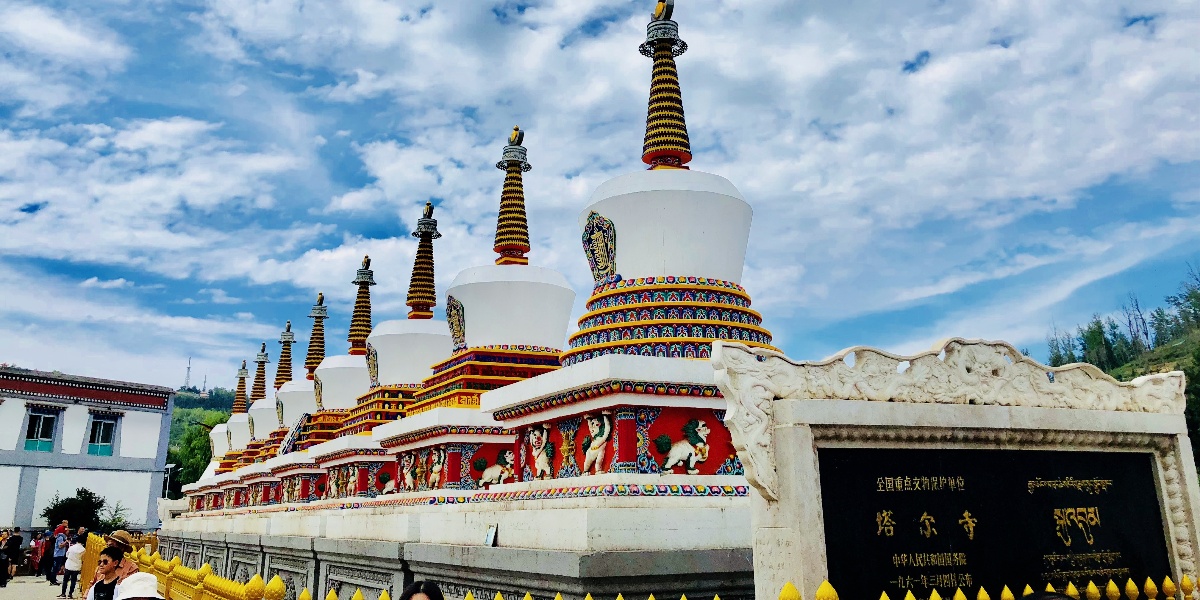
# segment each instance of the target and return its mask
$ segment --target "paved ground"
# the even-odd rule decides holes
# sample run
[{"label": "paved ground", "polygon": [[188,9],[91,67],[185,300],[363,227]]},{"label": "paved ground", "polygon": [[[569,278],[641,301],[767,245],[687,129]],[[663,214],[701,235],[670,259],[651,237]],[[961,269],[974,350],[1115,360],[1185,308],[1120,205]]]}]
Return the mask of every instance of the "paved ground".
[{"label": "paved ground", "polygon": [[[60,587],[50,585],[44,577],[36,577],[21,575],[9,581],[7,587],[0,589],[0,600],[55,600],[61,590]],[[75,598],[79,598],[81,591],[77,585],[75,594]]]}]

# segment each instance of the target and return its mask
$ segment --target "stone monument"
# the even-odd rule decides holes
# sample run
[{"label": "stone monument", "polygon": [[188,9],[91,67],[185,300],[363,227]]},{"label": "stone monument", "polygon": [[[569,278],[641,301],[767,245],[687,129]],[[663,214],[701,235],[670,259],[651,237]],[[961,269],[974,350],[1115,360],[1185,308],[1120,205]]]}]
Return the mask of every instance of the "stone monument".
[{"label": "stone monument", "polygon": [[1024,586],[1105,584],[1196,575],[1196,520],[1200,490],[1184,415],[1184,378],[1180,372],[1150,375],[1121,384],[1090,364],[1044,367],[1005,343],[952,339],[923,354],[900,356],[867,347],[853,347],[819,362],[795,362],[775,351],[722,341],[714,342],[712,361],[718,386],[730,405],[725,419],[751,485],[756,598],[772,598],[789,581],[810,595],[827,579],[846,598],[904,597],[907,592],[926,599],[934,589],[947,598],[960,588],[972,596],[981,585],[995,597],[1005,585],[1018,595]]}]

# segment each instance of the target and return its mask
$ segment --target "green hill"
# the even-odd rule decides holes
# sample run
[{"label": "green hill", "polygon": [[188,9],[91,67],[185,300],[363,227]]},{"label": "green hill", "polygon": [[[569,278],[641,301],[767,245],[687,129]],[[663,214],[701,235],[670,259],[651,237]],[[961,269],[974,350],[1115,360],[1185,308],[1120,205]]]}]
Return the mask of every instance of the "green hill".
[{"label": "green hill", "polygon": [[1108,371],[1114,378],[1123,381],[1128,381],[1142,375],[1175,371],[1187,371],[1195,367],[1193,356],[1200,347],[1200,331],[1193,331],[1183,336],[1147,351],[1135,359]]}]

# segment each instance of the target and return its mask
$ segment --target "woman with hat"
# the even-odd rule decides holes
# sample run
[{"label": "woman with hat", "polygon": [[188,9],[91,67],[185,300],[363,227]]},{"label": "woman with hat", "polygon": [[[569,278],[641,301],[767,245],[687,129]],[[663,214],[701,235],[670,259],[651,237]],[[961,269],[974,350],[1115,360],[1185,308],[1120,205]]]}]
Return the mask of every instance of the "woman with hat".
[{"label": "woman with hat", "polygon": [[[133,552],[134,541],[130,533],[124,530],[117,530],[104,537],[106,544],[106,548],[116,548],[125,554],[129,554]],[[138,572],[138,566],[136,560],[122,560],[116,567],[117,582],[119,583],[123,581],[128,577]],[[104,577],[101,573],[97,572],[93,580],[87,584],[89,588]],[[85,597],[88,590],[84,590]]]}]

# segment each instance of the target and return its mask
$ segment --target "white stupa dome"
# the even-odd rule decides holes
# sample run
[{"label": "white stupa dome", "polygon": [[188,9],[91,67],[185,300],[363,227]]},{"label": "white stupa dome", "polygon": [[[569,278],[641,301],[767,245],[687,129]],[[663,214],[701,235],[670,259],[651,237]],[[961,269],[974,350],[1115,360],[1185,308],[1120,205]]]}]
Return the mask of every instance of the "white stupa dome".
[{"label": "white stupa dome", "polygon": [[579,219],[581,229],[586,226],[590,213],[595,212],[612,221],[616,232],[615,255],[615,272],[625,279],[664,276],[685,276],[710,278],[737,283],[741,282],[753,210],[734,185],[726,179],[717,175],[687,169],[659,169],[633,172],[606,181],[597,188]]},{"label": "white stupa dome", "polygon": [[405,319],[387,321],[377,324],[367,339],[369,355],[374,350],[377,363],[377,384],[385,385],[419,384],[432,373],[431,366],[449,357],[453,347],[452,339],[448,325],[445,321],[426,319]]},{"label": "white stupa dome", "polygon": [[283,426],[290,428],[295,425],[300,417],[305,414],[313,414],[317,409],[315,397],[314,381],[304,378],[292,380],[286,383],[277,391],[276,396],[282,405],[283,409]]},{"label": "white stupa dome", "polygon": [[255,401],[248,410],[253,426],[254,440],[265,440],[275,430],[281,427],[275,398],[267,397]]},{"label": "white stupa dome", "polygon": [[224,423],[214,426],[210,431],[209,436],[212,443],[213,458],[219,459],[223,457],[226,453],[230,451],[227,425]]},{"label": "white stupa dome", "polygon": [[341,355],[325,357],[314,373],[321,386],[321,406],[326,410],[355,408],[359,397],[370,391],[370,378],[365,356],[359,355]]},{"label": "white stupa dome", "polygon": [[237,413],[232,415],[226,424],[230,435],[230,450],[235,451],[239,451],[244,450],[251,438],[250,425],[250,416],[246,413]]},{"label": "white stupa dome", "polygon": [[502,345],[521,345],[561,349],[564,344],[575,297],[575,293],[562,274],[551,269],[527,265],[488,265],[465,269],[457,275],[447,293],[447,315],[452,313],[450,297],[456,300],[463,306],[465,345],[471,347]]}]

